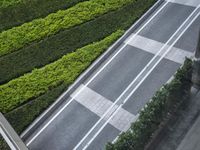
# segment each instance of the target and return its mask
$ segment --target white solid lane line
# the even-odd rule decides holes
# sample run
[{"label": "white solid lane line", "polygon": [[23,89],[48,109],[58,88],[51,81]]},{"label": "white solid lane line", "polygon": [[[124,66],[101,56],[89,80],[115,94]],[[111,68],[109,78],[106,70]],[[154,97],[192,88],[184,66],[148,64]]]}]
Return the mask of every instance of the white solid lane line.
[{"label": "white solid lane line", "polygon": [[[104,113],[113,103],[113,102],[96,92],[88,87],[87,86],[84,90],[75,100],[82,105],[94,113],[101,117]],[[130,123],[134,121],[135,119],[135,115],[132,114],[126,110],[122,108],[118,112],[113,119],[111,119],[109,123],[116,128],[121,131],[126,131],[129,127]],[[108,117],[109,118],[112,111],[103,119],[106,121]],[[76,93],[83,85],[82,85],[74,92]],[[73,98],[74,93],[70,96]],[[118,105],[116,105],[116,107],[117,109]],[[114,111],[115,109],[115,108],[113,109]]]},{"label": "white solid lane line", "polygon": [[[113,112],[113,113],[110,117],[103,125],[96,133],[93,137],[85,146],[82,150],[84,150],[88,148],[88,147],[99,134],[104,128],[108,123],[111,118],[112,120],[113,115],[114,117],[116,113],[117,113],[124,103],[126,103],[131,96],[138,88],[149,75],[154,69],[158,64],[164,57],[163,56],[167,54],[169,50],[171,50],[172,47],[169,47],[165,54],[163,55],[155,65],[148,73],[140,82],[133,90],[124,101],[119,107],[121,107],[115,110],[117,111]],[[200,11],[198,14],[190,24],[179,37],[173,44],[174,45],[180,38],[183,34],[189,27],[193,22],[200,14]]]},{"label": "white solid lane line", "polygon": [[[162,51],[165,47],[174,37],[180,30],[191,17],[198,9],[199,7],[195,9],[187,18],[182,24],[170,38],[165,44],[159,51],[151,60],[144,68],[136,77],[129,85],[122,93],[113,104],[105,113],[95,124],[87,133],[82,139],[75,147],[74,149],[77,149],[88,136],[96,127],[103,119],[109,112],[123,96],[131,87],[138,79],[145,71],[151,64],[156,58],[158,55],[159,57],[160,52],[162,52]],[[131,37],[127,43],[133,39]]]},{"label": "white solid lane line", "polygon": [[[31,144],[41,133],[47,126],[48,128],[48,126],[62,111],[75,99],[70,99],[68,103],[63,106],[51,119],[38,131],[27,143],[27,146]],[[108,66],[113,59],[125,48],[127,44],[126,44],[122,46],[117,53],[114,53],[116,54],[112,56],[110,60],[109,58],[109,60],[97,73],[86,83],[86,87],[90,82],[91,84],[92,79],[93,81],[95,77],[96,78],[97,75],[103,70],[104,70],[105,67]],[[151,18],[137,31],[135,35],[136,35],[144,29],[157,15],[158,14],[160,13],[169,2],[166,2]],[[135,37],[133,36],[130,40],[131,40]],[[80,93],[83,89],[79,91]],[[78,92],[77,95],[79,94]]]}]

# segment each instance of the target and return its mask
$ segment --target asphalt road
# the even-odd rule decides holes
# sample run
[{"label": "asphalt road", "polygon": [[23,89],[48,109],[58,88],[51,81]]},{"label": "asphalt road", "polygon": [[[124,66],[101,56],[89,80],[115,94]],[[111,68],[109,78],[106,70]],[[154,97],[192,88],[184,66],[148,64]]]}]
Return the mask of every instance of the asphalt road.
[{"label": "asphalt road", "polygon": [[[199,0],[173,0],[173,2],[166,2],[153,14],[147,20],[148,24],[144,24],[137,30],[100,66],[70,97],[66,98],[66,102],[45,121],[26,142],[28,146],[31,150],[62,150],[81,149],[96,150],[103,149],[108,141],[112,142],[122,131],[126,131],[132,122],[136,120],[139,112],[150,99],[157,90],[170,79],[183,62],[185,56],[192,56],[196,46],[199,26],[200,22],[199,10],[197,6],[200,2]],[[160,54],[156,55],[160,49],[162,50]],[[71,103],[67,104],[72,98],[73,100]],[[170,50],[167,45],[172,45]],[[147,67],[144,66],[151,62]],[[137,33],[142,27],[142,30]]]}]

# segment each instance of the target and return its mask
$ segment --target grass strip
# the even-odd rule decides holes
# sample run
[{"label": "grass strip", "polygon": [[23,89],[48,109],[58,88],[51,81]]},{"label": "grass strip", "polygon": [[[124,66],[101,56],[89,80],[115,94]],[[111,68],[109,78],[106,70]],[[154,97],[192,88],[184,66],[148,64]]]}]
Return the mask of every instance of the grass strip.
[{"label": "grass strip", "polygon": [[130,3],[135,0],[89,0],[91,1],[82,2],[66,10],[62,10],[57,12],[58,13],[53,13],[47,16],[46,18],[33,20],[32,22],[26,23],[18,27],[15,27],[9,30],[1,32],[0,34],[0,56],[10,53],[19,49],[23,47],[31,42],[38,40],[56,33],[61,30],[75,26],[93,19],[103,14],[117,9],[121,7],[126,4]]},{"label": "grass strip", "polygon": [[190,90],[191,86],[192,66],[192,61],[188,59],[186,59],[186,60],[183,67],[178,70],[173,80],[168,84],[164,86],[153,96],[152,101],[149,102],[140,113],[139,118],[136,122],[132,124],[130,129],[128,131],[121,134],[118,139],[114,144],[109,143],[106,148],[108,150],[128,150],[132,149],[137,150],[142,150],[146,147],[145,146],[150,140],[153,134],[159,127],[159,126],[162,122],[173,109],[174,109],[175,105],[186,102],[184,101],[189,98]]},{"label": "grass strip", "polygon": [[[32,21],[33,19],[46,17],[46,16],[59,10],[63,10],[73,6],[78,3],[80,2],[87,1],[85,0],[25,0],[21,1],[19,3],[14,3],[14,5],[10,5],[6,7],[1,8],[3,1],[0,2],[0,32],[12,28],[12,27],[21,25],[26,22]],[[15,2],[18,1],[16,0],[15,0]]]},{"label": "grass strip", "polygon": [[157,0],[140,0],[127,5],[117,10],[108,13],[96,18],[95,19],[75,27],[68,29],[62,31],[39,42],[37,42],[29,46],[23,48],[15,52],[0,58],[0,84],[5,83],[14,78],[16,78],[26,73],[31,71],[32,69],[41,67],[54,61],[60,58],[64,55],[88,44],[92,42],[97,41],[109,35],[118,29],[126,30],[129,27]]},{"label": "grass strip", "polygon": [[40,69],[36,69],[29,73],[23,76],[16,79],[12,80],[6,84],[0,86],[0,111],[4,113],[10,111],[20,105],[45,93],[49,90],[58,86],[63,83],[65,83],[69,85],[73,83],[73,82],[91,63],[93,61],[105,50],[120,36],[122,35],[123,31],[119,30],[114,33],[101,41],[92,44],[79,49],[75,52],[73,52],[64,56],[59,60]]}]

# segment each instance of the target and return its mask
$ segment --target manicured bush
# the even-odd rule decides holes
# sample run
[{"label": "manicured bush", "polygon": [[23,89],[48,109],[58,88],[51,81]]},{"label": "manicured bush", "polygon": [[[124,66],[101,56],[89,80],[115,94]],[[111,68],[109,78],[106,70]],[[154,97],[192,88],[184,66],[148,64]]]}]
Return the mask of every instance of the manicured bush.
[{"label": "manicured bush", "polygon": [[10,53],[17,50],[30,43],[31,42],[38,40],[56,33],[61,30],[64,29],[72,27],[93,19],[103,14],[117,9],[123,6],[123,5],[131,3],[133,0],[91,0],[90,1],[82,2],[66,10],[62,10],[57,12],[58,13],[53,13],[47,16],[46,18],[33,20],[32,22],[26,23],[18,27],[15,27],[9,30],[1,32],[0,35],[0,56]]},{"label": "manicured bush", "polygon": [[5,113],[20,105],[45,93],[49,90],[58,86],[63,83],[70,85],[77,77],[83,71],[106,49],[120,36],[122,35],[123,31],[119,30],[101,41],[92,44],[79,49],[75,52],[66,55],[57,61],[44,67],[40,69],[36,69],[29,73],[19,78],[12,80],[6,84],[0,86],[0,111]]},{"label": "manicured bush", "polygon": [[[56,11],[66,9],[80,2],[84,1],[86,0],[22,0],[24,1],[17,3],[13,3],[15,4],[8,7],[1,8],[2,5],[1,4],[5,1],[0,1],[0,32],[2,32],[4,30],[11,28],[15,26],[18,26],[26,22],[32,21],[34,19],[44,17],[51,13],[56,12]],[[17,0],[14,1],[17,2]]]},{"label": "manicured bush", "polygon": [[[65,84],[63,84],[49,91],[43,95],[33,100],[10,112],[6,114],[5,115],[6,118],[18,134],[20,135],[25,128],[32,123],[35,118],[37,117],[50,105],[65,91],[68,86]],[[0,150],[9,150],[9,146],[4,142],[3,137],[2,139],[0,135]]]},{"label": "manicured bush", "polygon": [[18,134],[22,133],[23,130],[40,114],[51,104],[65,91],[68,86],[67,84],[61,84],[61,85],[49,91],[43,95],[29,102],[14,110],[6,114],[5,115],[6,118]]},{"label": "manicured bush", "polygon": [[125,150],[129,149],[134,150],[143,150],[145,146],[149,141],[150,140],[153,133],[157,130],[159,125],[176,104],[184,101],[186,99],[189,94],[191,83],[190,78],[191,80],[192,66],[192,61],[187,59],[185,62],[184,66],[180,69],[178,71],[175,76],[175,77],[172,82],[166,85],[158,91],[152,99],[152,101],[147,104],[147,105],[140,113],[139,119],[134,123],[132,125],[130,129],[126,132],[120,135],[119,139],[113,144],[109,143],[106,148],[108,150]]},{"label": "manicured bush", "polygon": [[3,150],[11,150],[6,142],[0,134],[0,149]]},{"label": "manicured bush", "polygon": [[0,8],[5,8],[9,6],[15,5],[22,2],[22,0],[1,0],[0,3]]},{"label": "manicured bush", "polygon": [[43,66],[58,59],[64,55],[92,42],[97,41],[107,36],[118,29],[125,30],[132,25],[134,21],[142,15],[156,0],[140,0],[127,5],[115,11],[110,12],[99,17],[93,20],[72,28],[64,30],[39,42],[37,42],[29,46],[23,48],[18,51],[5,56],[0,58],[0,83],[5,83],[12,79],[20,76],[30,71],[34,68],[38,68]]}]

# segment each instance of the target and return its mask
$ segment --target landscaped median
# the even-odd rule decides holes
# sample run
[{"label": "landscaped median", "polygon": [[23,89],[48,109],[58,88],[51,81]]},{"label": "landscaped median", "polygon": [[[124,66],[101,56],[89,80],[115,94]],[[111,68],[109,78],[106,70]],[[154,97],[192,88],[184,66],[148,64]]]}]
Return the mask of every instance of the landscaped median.
[{"label": "landscaped median", "polygon": [[128,4],[136,0],[89,0],[91,1],[82,2],[66,10],[62,10],[57,12],[58,13],[53,13],[47,16],[46,18],[33,20],[32,22],[26,23],[18,27],[15,27],[9,30],[0,33],[0,56],[10,53],[17,50],[30,43],[31,42],[36,41],[56,33],[61,30],[72,27],[93,19],[101,15],[110,11],[116,10],[124,5]]},{"label": "landscaped median", "polygon": [[173,80],[168,84],[164,86],[156,93],[152,99],[140,113],[139,119],[134,123],[132,124],[130,129],[126,132],[121,134],[118,139],[114,144],[109,143],[106,148],[108,150],[143,150],[148,142],[149,142],[154,133],[158,128],[161,123],[174,108],[176,108],[176,105],[182,103],[188,98],[190,90],[191,84],[192,65],[192,61],[188,59],[185,62],[183,67],[178,70]]},{"label": "landscaped median", "polygon": [[123,31],[119,30],[118,31],[109,36],[102,40],[89,45],[77,50],[76,52],[73,52],[64,56],[60,59],[55,62],[44,67],[40,69],[36,69],[29,73],[23,76],[16,79],[12,80],[6,84],[0,86],[0,111],[4,113],[8,112],[26,102],[37,97],[58,86],[64,83],[68,85],[72,84],[73,82],[91,63],[93,61],[105,50],[118,38],[122,35]]},{"label": "landscaped median", "polygon": [[2,32],[4,30],[9,29],[15,26],[18,26],[26,22],[32,21],[34,19],[44,17],[50,14],[59,10],[63,10],[73,6],[78,3],[87,0],[1,0],[0,3],[0,32]]},{"label": "landscaped median", "polygon": [[63,30],[54,35],[50,36],[39,42],[35,42],[29,46],[25,46],[18,51],[1,57],[0,60],[0,84],[5,83],[14,78],[17,78],[25,73],[29,72],[35,68],[43,67],[43,66],[52,62],[60,58],[64,55],[93,42],[101,39],[107,36],[118,29],[127,30],[149,7],[153,5],[156,0],[141,0],[139,1],[133,2],[122,7],[114,11],[109,12],[98,17],[90,21],[74,27],[67,29]]}]

